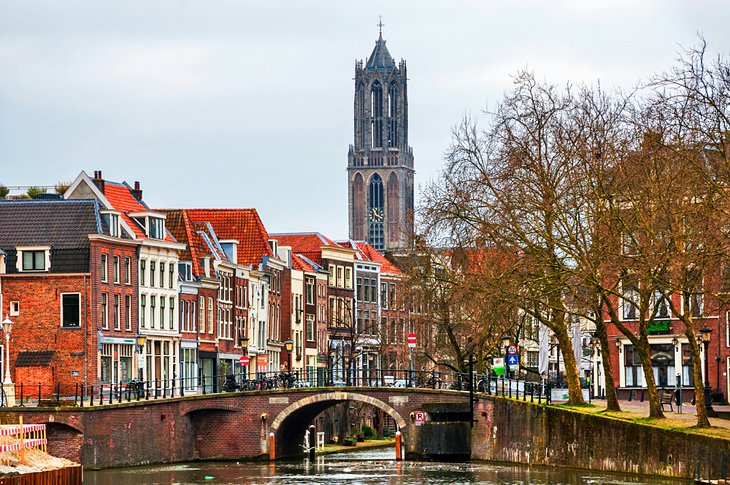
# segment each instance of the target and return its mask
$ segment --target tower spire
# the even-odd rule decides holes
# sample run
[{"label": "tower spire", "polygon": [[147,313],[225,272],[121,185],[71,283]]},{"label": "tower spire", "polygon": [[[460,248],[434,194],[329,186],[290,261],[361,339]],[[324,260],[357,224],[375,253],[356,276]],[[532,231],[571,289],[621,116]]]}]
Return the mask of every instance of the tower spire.
[{"label": "tower spire", "polygon": [[379,15],[379,21],[377,25],[378,25],[379,29],[379,36],[381,40],[382,38],[382,28],[384,25],[382,21],[382,15]]}]

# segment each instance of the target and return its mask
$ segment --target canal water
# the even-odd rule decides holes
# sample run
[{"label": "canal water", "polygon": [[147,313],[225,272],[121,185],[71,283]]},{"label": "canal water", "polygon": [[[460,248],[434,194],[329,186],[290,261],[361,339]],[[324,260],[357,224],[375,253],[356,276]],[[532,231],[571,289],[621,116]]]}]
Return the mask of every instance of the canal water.
[{"label": "canal water", "polygon": [[261,484],[474,484],[493,484],[497,485],[528,484],[574,485],[579,484],[612,484],[679,485],[693,482],[639,477],[628,477],[615,474],[541,467],[499,465],[475,462],[459,463],[412,462],[395,462],[393,449],[389,448],[323,456],[310,463],[305,459],[272,463],[264,462],[200,462],[125,468],[84,473],[84,484],[105,485],[149,484]]}]

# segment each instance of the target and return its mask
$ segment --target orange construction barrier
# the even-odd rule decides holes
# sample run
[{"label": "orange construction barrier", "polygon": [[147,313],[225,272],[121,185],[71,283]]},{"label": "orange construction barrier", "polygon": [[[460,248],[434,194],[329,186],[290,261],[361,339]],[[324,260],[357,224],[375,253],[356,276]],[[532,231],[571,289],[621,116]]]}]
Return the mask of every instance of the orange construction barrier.
[{"label": "orange construction barrier", "polygon": [[396,460],[402,460],[401,438],[401,434],[398,430],[395,435],[395,444]]}]

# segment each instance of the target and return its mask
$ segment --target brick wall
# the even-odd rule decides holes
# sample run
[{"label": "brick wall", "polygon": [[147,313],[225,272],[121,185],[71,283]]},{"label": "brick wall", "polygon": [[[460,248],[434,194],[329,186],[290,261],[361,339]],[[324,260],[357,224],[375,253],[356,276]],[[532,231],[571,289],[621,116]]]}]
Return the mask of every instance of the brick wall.
[{"label": "brick wall", "polygon": [[[11,318],[14,322],[10,341],[11,375],[17,385],[15,362],[20,351],[41,350],[56,350],[52,360],[51,370],[55,380],[65,386],[73,387],[77,383],[82,383],[86,375],[91,383],[96,379],[96,331],[88,325],[90,317],[90,278],[88,274],[55,275],[49,274],[40,274],[32,275],[21,274],[17,275],[4,275],[3,280],[3,314],[7,314],[10,301],[20,301],[20,314]],[[81,324],[79,328],[61,328],[61,297],[62,293],[81,293]]]}]

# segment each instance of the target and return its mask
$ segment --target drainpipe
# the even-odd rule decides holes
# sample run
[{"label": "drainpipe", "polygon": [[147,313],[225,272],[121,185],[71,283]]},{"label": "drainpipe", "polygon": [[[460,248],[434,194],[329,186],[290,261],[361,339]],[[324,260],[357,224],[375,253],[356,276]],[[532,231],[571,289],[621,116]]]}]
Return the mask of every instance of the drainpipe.
[{"label": "drainpipe", "polygon": [[88,344],[88,325],[86,314],[87,316],[87,278],[84,273],[83,280],[83,286],[84,290],[83,295],[83,313],[84,337],[84,384],[88,390],[88,355],[89,351]]}]

